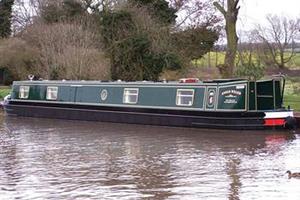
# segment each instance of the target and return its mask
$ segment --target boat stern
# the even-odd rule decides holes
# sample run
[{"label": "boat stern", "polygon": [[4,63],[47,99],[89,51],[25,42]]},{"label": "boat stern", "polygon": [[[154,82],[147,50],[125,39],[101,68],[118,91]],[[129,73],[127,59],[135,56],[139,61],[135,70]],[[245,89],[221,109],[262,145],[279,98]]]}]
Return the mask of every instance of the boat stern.
[{"label": "boat stern", "polygon": [[275,128],[279,127],[289,129],[296,129],[297,127],[297,121],[295,117],[294,118],[294,114],[293,110],[284,110],[282,111],[266,111],[265,113],[264,122],[264,126],[267,127],[275,127]]}]

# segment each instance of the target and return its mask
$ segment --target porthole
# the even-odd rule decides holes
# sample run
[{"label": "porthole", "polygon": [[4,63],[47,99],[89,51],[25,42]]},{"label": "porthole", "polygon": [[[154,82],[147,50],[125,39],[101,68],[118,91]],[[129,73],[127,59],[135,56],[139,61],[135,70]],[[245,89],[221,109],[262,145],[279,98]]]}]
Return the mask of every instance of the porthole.
[{"label": "porthole", "polygon": [[207,103],[207,108],[209,109],[213,109],[215,105],[215,91],[214,89],[210,89],[208,90]]},{"label": "porthole", "polygon": [[102,101],[105,101],[106,100],[108,95],[108,91],[105,89],[104,88],[101,92],[100,96]]}]

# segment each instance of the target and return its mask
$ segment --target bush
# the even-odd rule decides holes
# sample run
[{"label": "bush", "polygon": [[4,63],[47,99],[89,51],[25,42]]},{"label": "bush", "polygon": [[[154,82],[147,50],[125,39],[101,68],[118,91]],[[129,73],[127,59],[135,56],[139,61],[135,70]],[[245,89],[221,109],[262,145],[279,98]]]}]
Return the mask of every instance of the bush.
[{"label": "bush", "polygon": [[25,41],[19,38],[12,38],[8,39],[0,40],[0,53],[1,57],[0,62],[0,68],[4,69],[4,72],[9,75],[6,84],[11,84],[9,83],[13,80],[27,79],[27,75],[33,73],[38,74],[39,69],[38,68],[39,58],[39,54],[37,49],[31,46]]},{"label": "bush", "polygon": [[264,76],[264,72],[265,68],[259,63],[255,63],[252,62],[241,65],[241,64],[237,66],[235,73],[236,76],[241,77],[248,78],[246,79],[252,80],[256,80],[260,79]]},{"label": "bush", "polygon": [[86,22],[80,21],[64,22],[55,23],[51,24],[39,23],[38,22],[27,28],[26,32],[21,37],[32,46],[39,50],[39,59],[41,68],[39,72],[40,76],[47,79],[71,79],[75,80],[86,79],[84,80],[92,79],[105,80],[110,79],[109,67],[109,60],[104,55],[101,49],[101,45],[99,42],[98,34],[88,28]]},{"label": "bush", "polygon": [[122,8],[123,9],[107,12],[102,14],[102,34],[104,42],[106,46],[107,52],[111,59],[111,68],[112,80],[120,79],[129,81],[136,80],[158,80],[161,73],[164,69],[177,69],[181,67],[181,60],[174,51],[170,41],[169,28],[153,20],[145,9],[130,5]]}]

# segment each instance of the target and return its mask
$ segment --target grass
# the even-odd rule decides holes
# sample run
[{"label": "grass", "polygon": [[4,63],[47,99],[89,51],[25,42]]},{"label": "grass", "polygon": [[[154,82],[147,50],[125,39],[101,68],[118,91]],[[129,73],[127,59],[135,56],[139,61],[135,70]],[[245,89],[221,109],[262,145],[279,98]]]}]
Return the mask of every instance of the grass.
[{"label": "grass", "polygon": [[194,64],[197,66],[204,67],[215,67],[220,64],[223,64],[224,62],[225,56],[225,52],[210,52],[206,54],[202,57],[202,58],[194,60],[193,63]]},{"label": "grass", "polygon": [[7,96],[9,94],[11,90],[10,87],[0,87],[0,100],[2,101],[6,95]]},{"label": "grass", "polygon": [[296,77],[297,78],[288,78],[286,81],[285,91],[284,100],[284,105],[287,107],[289,104],[291,108],[297,111],[300,111],[300,78]]},{"label": "grass", "polygon": [[299,68],[300,66],[300,52],[296,53],[296,56],[292,58],[290,62],[288,62],[287,66],[292,69],[295,68]]},{"label": "grass", "polygon": [[293,95],[285,95],[284,98],[284,103],[285,107],[289,106],[296,111],[300,111],[300,96],[298,93],[297,95],[295,94]]},{"label": "grass", "polygon": [[[225,54],[225,52],[210,52],[206,54],[201,58],[193,61],[193,64],[200,67],[215,67],[220,64],[224,64]],[[297,54],[286,64],[286,68],[287,67],[291,69],[299,69],[300,65],[300,51],[299,53],[295,53]],[[257,56],[253,55],[252,59],[255,61],[257,58]],[[236,59],[237,61],[239,60],[237,59]]]}]

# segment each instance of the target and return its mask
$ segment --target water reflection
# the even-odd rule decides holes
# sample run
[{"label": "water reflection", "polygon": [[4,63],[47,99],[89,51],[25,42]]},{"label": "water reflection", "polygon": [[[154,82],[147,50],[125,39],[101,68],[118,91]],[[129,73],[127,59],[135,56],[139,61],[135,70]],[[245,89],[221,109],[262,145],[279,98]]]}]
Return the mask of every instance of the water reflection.
[{"label": "water reflection", "polygon": [[246,199],[277,198],[289,194],[299,197],[300,193],[292,184],[299,184],[293,180],[288,181],[284,173],[288,169],[295,171],[299,170],[300,158],[294,156],[300,149],[300,141],[296,134],[284,132],[267,132],[233,131],[176,128],[88,122],[25,118],[1,117],[0,121],[1,127],[0,164],[0,196],[9,199],[15,198],[24,199],[91,199],[108,198],[141,199]]}]

